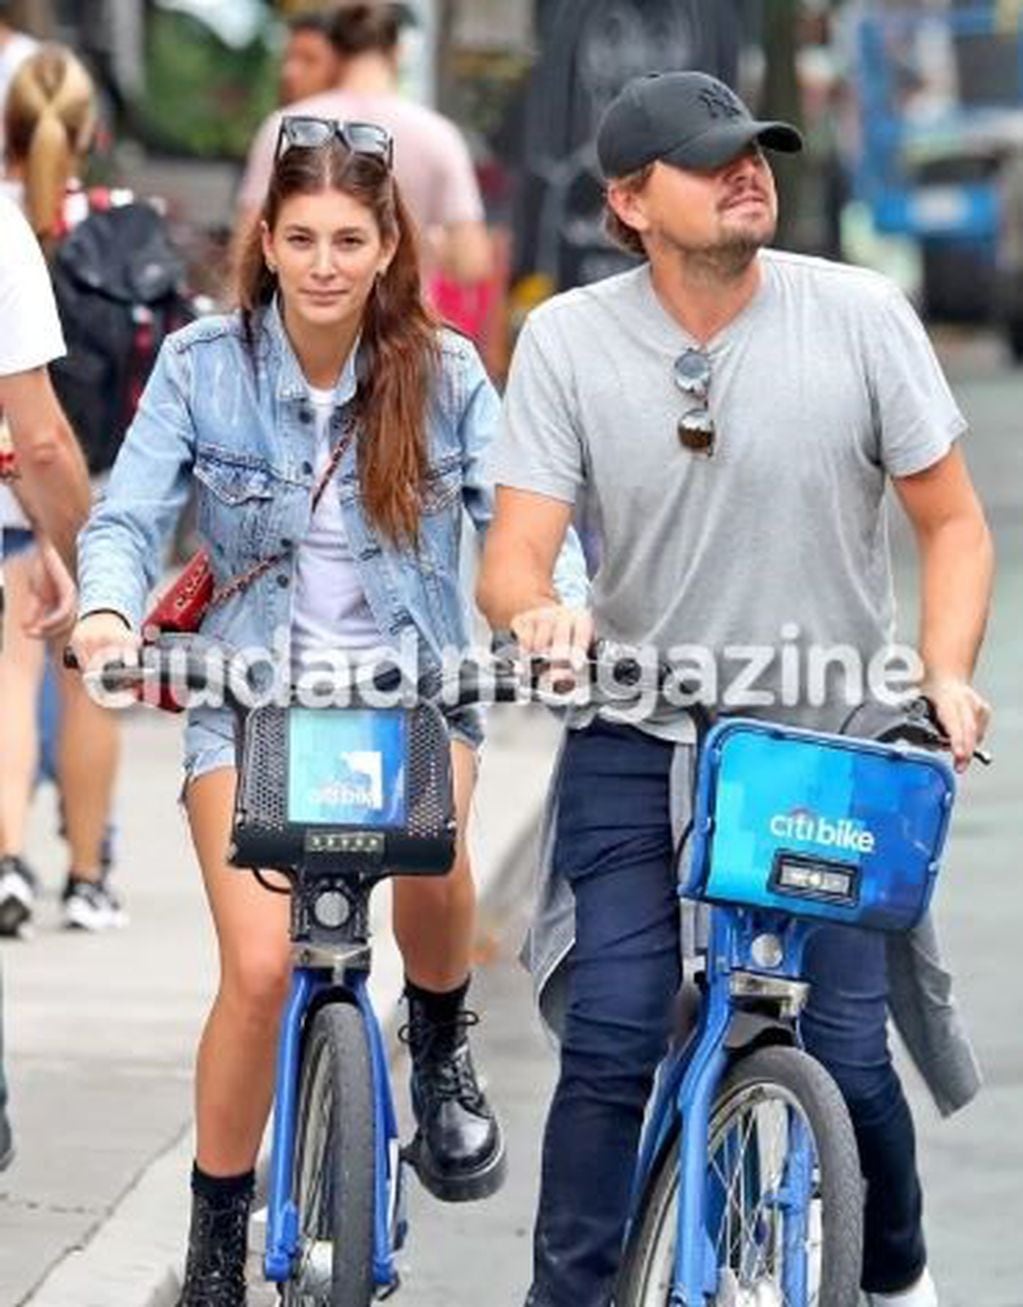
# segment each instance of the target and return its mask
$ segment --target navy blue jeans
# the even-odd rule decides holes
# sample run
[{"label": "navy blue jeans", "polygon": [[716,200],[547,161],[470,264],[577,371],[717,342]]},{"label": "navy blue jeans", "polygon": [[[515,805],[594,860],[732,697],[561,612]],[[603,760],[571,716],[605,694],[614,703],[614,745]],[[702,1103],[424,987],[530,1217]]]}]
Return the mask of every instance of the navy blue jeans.
[{"label": "navy blue jeans", "polygon": [[[545,1131],[530,1307],[608,1307],[618,1268],[643,1117],[656,1068],[666,1049],[672,1003],[680,981],[678,897],[670,824],[668,779],[673,747],[630,728],[598,721],[568,739],[562,774],[555,853],[557,868],[570,880],[576,904],[576,943],[571,957],[560,1072]],[[887,1046],[884,939],[863,932],[827,927],[812,935],[807,957],[811,994],[802,1028],[807,1048],[828,1067],[845,1096],[855,1127],[867,1189],[863,1287],[875,1291],[898,1290],[914,1282],[924,1266],[920,1187],[916,1172],[913,1124]]]}]

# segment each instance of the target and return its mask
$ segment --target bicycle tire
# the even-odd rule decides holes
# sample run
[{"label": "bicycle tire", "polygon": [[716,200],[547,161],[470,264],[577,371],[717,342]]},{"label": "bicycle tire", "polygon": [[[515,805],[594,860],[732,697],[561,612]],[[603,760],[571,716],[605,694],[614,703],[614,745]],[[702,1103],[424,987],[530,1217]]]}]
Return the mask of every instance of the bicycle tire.
[{"label": "bicycle tire", "polygon": [[[373,1270],[375,1167],[374,1135],[375,1129],[372,1065],[365,1027],[359,1009],[349,1002],[332,1002],[316,1011],[302,1048],[297,1132],[293,1179],[301,1243],[295,1274],[282,1288],[283,1307],[369,1307],[375,1292]],[[319,1258],[319,1276],[310,1273],[311,1258]]]},{"label": "bicycle tire", "polygon": [[[824,1068],[806,1053],[786,1045],[761,1048],[737,1060],[721,1083],[711,1116],[709,1157],[713,1156],[729,1124],[746,1104],[775,1093],[781,1101],[798,1106],[809,1126],[816,1154],[821,1228],[819,1282],[805,1303],[790,1303],[781,1287],[745,1288],[738,1283],[719,1291],[707,1301],[717,1307],[730,1307],[734,1303],[764,1303],[774,1307],[857,1307],[862,1253],[863,1186],[856,1143],[848,1113],[837,1086]],[[669,1307],[676,1227],[679,1145],[677,1132],[651,1180],[625,1254],[615,1307]]]}]

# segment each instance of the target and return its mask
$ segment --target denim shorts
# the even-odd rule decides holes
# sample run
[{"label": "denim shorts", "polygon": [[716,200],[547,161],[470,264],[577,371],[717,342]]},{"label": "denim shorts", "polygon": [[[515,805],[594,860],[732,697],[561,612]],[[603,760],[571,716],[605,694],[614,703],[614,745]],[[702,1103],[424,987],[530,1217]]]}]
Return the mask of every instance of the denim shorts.
[{"label": "denim shorts", "polygon": [[188,711],[184,740],[184,778],[181,797],[190,783],[209,772],[223,768],[236,766],[235,719],[230,709],[202,707]]},{"label": "denim shorts", "polygon": [[[189,710],[184,738],[184,776],[180,796],[182,800],[189,784],[205,774],[223,768],[235,768],[237,764],[235,732],[235,717],[230,709],[203,707]],[[470,708],[446,717],[450,738],[478,751],[482,742],[482,717],[478,709]]]}]

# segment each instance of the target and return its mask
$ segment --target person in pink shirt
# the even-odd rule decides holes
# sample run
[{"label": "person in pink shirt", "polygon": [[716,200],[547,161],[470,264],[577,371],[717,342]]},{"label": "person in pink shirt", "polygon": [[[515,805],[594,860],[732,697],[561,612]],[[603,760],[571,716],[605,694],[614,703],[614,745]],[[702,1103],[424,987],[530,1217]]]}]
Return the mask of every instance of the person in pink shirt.
[{"label": "person in pink shirt", "polygon": [[336,84],[340,69],[340,59],[332,38],[329,16],[316,12],[301,12],[288,22],[288,38],[282,56],[279,74],[278,101],[281,106],[287,106],[310,96],[332,88]]},{"label": "person in pink shirt", "polygon": [[[380,3],[342,4],[331,17],[330,33],[342,65],[337,88],[288,105],[286,114],[376,123],[388,129],[395,142],[394,171],[423,242],[425,273],[438,273],[459,283],[475,283],[487,278],[491,269],[491,248],[484,221],[482,201],[466,142],[456,125],[432,109],[403,98],[398,89],[398,55],[401,21],[398,5]],[[235,245],[239,249],[265,198],[282,113],[277,110],[264,121],[253,143],[239,193]]]}]

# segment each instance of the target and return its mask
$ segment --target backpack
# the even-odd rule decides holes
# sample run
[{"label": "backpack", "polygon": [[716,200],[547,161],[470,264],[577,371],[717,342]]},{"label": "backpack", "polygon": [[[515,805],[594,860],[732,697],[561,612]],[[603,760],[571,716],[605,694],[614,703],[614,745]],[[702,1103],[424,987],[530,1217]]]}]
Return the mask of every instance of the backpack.
[{"label": "backpack", "polygon": [[190,322],[196,314],[184,291],[184,261],[170,240],[165,219],[151,203],[134,202],[91,210],[59,244],[50,270],[67,349],[66,357],[49,364],[55,391],[82,446],[91,474],[101,473],[111,468],[165,335]]}]

